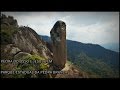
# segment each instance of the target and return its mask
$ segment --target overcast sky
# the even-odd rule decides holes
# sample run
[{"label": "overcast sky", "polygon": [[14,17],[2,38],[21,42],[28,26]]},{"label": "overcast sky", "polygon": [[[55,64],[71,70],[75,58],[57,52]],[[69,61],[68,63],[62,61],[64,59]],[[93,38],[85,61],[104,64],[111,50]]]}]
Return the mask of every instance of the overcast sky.
[{"label": "overcast sky", "polygon": [[103,44],[112,43],[119,43],[119,12],[1,12],[7,15],[11,15],[14,16],[15,19],[17,19],[19,25],[27,26],[27,25],[35,30],[38,34],[43,35],[51,36],[50,35],[50,31],[57,20],[61,20],[65,22],[66,23],[67,39],[78,41],[85,43]]}]

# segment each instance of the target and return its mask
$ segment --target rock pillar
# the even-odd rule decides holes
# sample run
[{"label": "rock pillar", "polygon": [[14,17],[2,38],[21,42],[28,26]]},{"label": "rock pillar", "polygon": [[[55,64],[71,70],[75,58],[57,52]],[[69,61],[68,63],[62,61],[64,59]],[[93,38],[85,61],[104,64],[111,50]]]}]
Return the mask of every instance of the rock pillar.
[{"label": "rock pillar", "polygon": [[64,68],[65,66],[66,61],[67,59],[66,44],[66,24],[62,21],[57,21],[50,32],[51,36],[51,38],[53,46],[53,64],[58,68],[56,69],[60,69],[59,70]]}]

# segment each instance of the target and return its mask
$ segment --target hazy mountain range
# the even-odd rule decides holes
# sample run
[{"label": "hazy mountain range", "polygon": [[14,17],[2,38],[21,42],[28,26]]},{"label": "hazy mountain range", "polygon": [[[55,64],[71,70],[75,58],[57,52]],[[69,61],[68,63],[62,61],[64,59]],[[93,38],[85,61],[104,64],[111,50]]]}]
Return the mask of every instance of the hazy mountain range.
[{"label": "hazy mountain range", "polygon": [[109,49],[113,51],[119,52],[119,43],[109,43],[105,44],[100,44],[107,49]]},{"label": "hazy mountain range", "polygon": [[[77,66],[81,69],[84,70],[89,73],[92,73],[93,76],[94,74],[99,77],[99,76],[102,77],[118,77],[119,75],[119,53],[105,48],[97,44],[87,44],[80,42],[69,40],[67,40],[67,49],[68,59]],[[46,36],[42,36],[42,38],[43,40],[49,42],[47,43],[51,43],[51,41],[50,37]]]}]

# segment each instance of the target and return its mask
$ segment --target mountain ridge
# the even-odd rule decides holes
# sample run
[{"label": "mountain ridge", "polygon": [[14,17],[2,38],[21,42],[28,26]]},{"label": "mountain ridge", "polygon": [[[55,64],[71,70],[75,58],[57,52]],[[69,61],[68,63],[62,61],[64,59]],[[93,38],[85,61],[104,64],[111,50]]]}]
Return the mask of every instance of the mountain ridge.
[{"label": "mountain ridge", "polygon": [[[98,68],[96,69],[102,72],[103,70],[104,72],[104,68],[109,69],[107,70],[105,70],[105,72],[108,78],[110,75],[110,77],[114,77],[116,75],[117,78],[119,76],[118,72],[119,74],[119,53],[105,48],[97,44],[87,44],[76,41],[71,40],[67,40],[67,46],[68,60],[69,60],[73,63],[77,65],[78,66],[83,64],[79,63],[79,61],[80,61],[82,57],[87,58],[82,61],[85,63],[87,63],[86,66],[83,66],[81,67],[85,69],[88,65],[90,69],[88,71],[95,69],[94,67]],[[42,36],[42,39],[49,43],[51,43],[50,40],[51,39],[47,36]],[[98,64],[99,67],[95,66],[97,65],[91,64],[94,63]],[[110,70],[111,74],[110,72],[108,76],[107,73],[107,71],[108,73]],[[101,66],[103,63],[103,69]],[[117,74],[113,74],[115,73],[117,72]],[[84,52],[85,54],[85,55],[83,54]],[[100,74],[99,71],[98,73]],[[104,76],[103,74],[102,76]],[[113,72],[114,71],[116,72]]]},{"label": "mountain ridge", "polygon": [[[108,50],[110,50],[110,51],[119,53],[119,52],[106,48],[102,45],[98,44],[90,43],[85,43],[73,40],[67,39],[67,41],[72,41],[78,43],[89,45],[96,45]],[[51,41],[50,36],[44,35],[38,35],[43,37],[42,38],[42,39],[48,42],[50,42]]]}]

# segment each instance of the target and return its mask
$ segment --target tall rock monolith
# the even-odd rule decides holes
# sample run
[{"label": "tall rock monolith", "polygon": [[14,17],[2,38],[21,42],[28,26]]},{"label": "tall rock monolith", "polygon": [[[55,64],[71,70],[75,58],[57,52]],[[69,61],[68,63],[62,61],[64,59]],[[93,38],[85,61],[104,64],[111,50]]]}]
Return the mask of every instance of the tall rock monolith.
[{"label": "tall rock monolith", "polygon": [[64,68],[65,66],[65,65],[67,58],[66,43],[66,26],[65,22],[61,21],[57,21],[53,27],[50,32],[51,36],[52,43],[53,47],[53,63],[56,67],[56,68],[60,70]]}]

